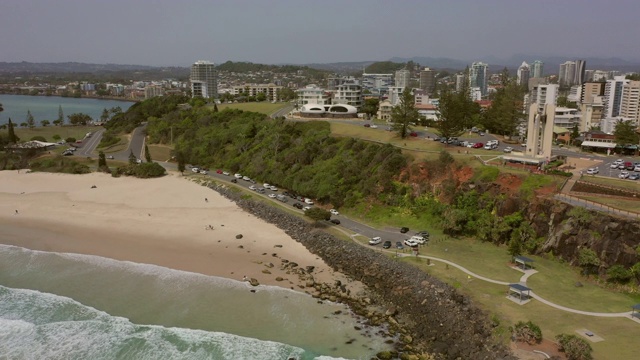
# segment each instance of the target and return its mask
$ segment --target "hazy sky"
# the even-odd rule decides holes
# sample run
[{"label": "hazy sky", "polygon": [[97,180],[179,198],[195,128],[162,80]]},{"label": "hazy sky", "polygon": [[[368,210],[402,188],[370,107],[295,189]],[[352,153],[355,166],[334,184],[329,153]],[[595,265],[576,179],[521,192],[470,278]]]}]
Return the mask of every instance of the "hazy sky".
[{"label": "hazy sky", "polygon": [[581,56],[618,57],[629,60],[640,60],[640,0],[441,0],[343,0],[232,0],[0,0],[0,61],[60,62],[69,61],[103,63],[186,66],[201,58],[219,63],[229,60],[262,63],[296,63],[385,60],[395,56],[404,57],[420,56],[447,57],[466,60],[490,56],[506,58],[516,54],[577,57]]}]

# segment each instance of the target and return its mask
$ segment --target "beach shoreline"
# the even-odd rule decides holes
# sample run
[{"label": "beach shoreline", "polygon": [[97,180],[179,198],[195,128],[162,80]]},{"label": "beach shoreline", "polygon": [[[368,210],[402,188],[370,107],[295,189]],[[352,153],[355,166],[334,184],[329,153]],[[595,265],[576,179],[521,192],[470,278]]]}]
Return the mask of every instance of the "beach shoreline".
[{"label": "beach shoreline", "polygon": [[80,175],[2,171],[0,175],[0,226],[4,229],[0,235],[0,243],[41,251],[71,253],[100,256],[118,260],[157,265],[173,269],[227,278],[241,281],[255,279],[259,284],[276,286],[316,295],[312,282],[333,284],[338,281],[349,286],[352,291],[360,291],[362,286],[340,273],[335,272],[319,257],[276,227],[240,209],[235,203],[212,190],[174,174],[157,179],[114,178],[107,174],[96,173]]}]

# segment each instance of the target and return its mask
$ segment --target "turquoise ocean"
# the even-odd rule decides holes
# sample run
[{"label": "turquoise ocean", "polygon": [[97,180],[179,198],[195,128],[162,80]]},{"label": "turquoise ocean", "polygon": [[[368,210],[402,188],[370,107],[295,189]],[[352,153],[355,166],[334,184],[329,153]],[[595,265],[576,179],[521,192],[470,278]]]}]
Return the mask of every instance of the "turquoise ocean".
[{"label": "turquoise ocean", "polygon": [[8,119],[11,118],[13,123],[19,124],[26,121],[28,110],[33,115],[37,126],[40,126],[40,121],[45,120],[53,121],[57,119],[59,108],[62,107],[64,117],[67,122],[67,116],[76,113],[84,113],[89,115],[94,119],[99,120],[104,108],[109,109],[119,106],[123,112],[135,103],[124,101],[108,100],[85,98],[75,98],[51,96],[6,95],[0,95],[0,104],[3,105],[4,111],[0,112],[0,125],[8,123]]},{"label": "turquoise ocean", "polygon": [[14,246],[0,245],[0,359],[291,359],[368,359],[377,352],[389,348],[378,334],[383,329],[367,327],[342,304],[322,303],[308,295],[277,287],[261,286],[254,289],[244,282],[169,269],[153,265],[119,261],[95,256],[36,251]]}]

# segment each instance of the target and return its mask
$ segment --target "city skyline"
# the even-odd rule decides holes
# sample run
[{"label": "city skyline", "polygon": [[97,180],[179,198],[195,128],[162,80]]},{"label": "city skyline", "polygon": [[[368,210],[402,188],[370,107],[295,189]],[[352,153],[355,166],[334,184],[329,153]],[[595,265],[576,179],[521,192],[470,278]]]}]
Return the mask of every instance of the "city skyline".
[{"label": "city skyline", "polygon": [[217,64],[230,60],[272,64],[297,64],[384,60],[394,57],[443,57],[472,61],[490,58],[506,58],[522,53],[548,56],[620,58],[631,61],[640,61],[640,50],[633,46],[635,33],[622,26],[606,26],[617,23],[633,24],[640,9],[640,1],[618,0],[615,6],[605,3],[586,3],[579,0],[524,2],[501,0],[447,2],[410,0],[391,4],[385,1],[335,1],[315,2],[284,0],[267,2],[252,0],[230,2],[193,0],[182,2],[163,0],[136,2],[117,0],[106,2],[96,1],[62,0],[54,2],[42,0],[8,0],[0,13],[0,31],[5,34],[0,40],[0,62],[62,62],[71,61],[91,63],[136,64],[159,66],[188,66],[198,59],[210,60]]}]

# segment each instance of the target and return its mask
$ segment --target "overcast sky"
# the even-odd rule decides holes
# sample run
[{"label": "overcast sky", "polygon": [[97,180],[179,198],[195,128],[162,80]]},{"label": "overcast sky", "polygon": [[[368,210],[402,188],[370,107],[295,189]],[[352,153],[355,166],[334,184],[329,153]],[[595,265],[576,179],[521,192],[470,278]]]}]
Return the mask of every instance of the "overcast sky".
[{"label": "overcast sky", "polygon": [[0,61],[58,62],[71,61],[97,63],[186,66],[200,59],[221,63],[228,60],[262,63],[297,63],[384,60],[394,57],[431,56],[470,60],[489,56],[508,58],[515,54],[576,57],[618,57],[628,60],[640,60],[640,0],[441,0],[343,0],[231,0],[0,0]]}]

